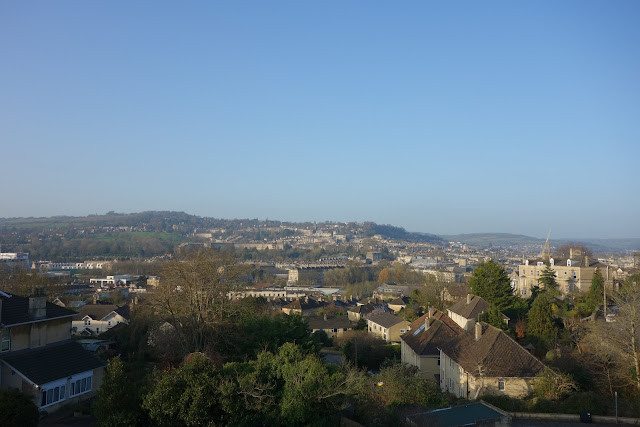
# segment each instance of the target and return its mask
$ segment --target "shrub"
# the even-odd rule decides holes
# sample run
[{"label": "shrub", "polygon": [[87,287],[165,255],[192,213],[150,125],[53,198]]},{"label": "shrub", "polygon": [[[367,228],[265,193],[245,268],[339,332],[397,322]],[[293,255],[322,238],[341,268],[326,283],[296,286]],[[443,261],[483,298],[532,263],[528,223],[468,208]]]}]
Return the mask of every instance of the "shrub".
[{"label": "shrub", "polygon": [[38,409],[29,396],[15,389],[0,390],[0,420],[3,420],[0,424],[8,426],[35,427],[38,425],[40,415]]}]

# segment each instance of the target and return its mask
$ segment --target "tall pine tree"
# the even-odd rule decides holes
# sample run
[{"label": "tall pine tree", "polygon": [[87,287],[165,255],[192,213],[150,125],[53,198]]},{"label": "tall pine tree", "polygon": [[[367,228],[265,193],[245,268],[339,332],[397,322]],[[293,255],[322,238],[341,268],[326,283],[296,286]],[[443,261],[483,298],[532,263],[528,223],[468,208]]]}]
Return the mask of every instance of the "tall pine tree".
[{"label": "tall pine tree", "polygon": [[556,280],[556,272],[552,269],[548,263],[547,263],[545,268],[542,272],[538,281],[542,285],[542,289],[547,292],[554,295],[559,293],[558,288],[558,284]]},{"label": "tall pine tree", "polygon": [[591,310],[594,311],[600,307],[604,300],[604,290],[605,282],[603,277],[599,269],[596,270],[592,278],[592,282],[586,297],[586,303]]},{"label": "tall pine tree", "polygon": [[469,285],[473,294],[481,297],[487,301],[490,305],[495,305],[498,310],[502,311],[510,307],[516,302],[517,298],[513,293],[509,277],[503,267],[491,259],[490,261],[480,262],[472,274],[469,280]]}]

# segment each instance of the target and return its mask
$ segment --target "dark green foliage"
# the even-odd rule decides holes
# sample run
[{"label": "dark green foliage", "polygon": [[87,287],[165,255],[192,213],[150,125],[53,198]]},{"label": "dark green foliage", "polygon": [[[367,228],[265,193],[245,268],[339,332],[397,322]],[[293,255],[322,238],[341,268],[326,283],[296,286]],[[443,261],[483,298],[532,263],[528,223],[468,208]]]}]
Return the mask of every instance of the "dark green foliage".
[{"label": "dark green foliage", "polygon": [[442,393],[435,382],[416,374],[416,368],[404,364],[396,363],[382,368],[379,374],[370,376],[361,376],[354,386],[355,390],[356,414],[357,420],[365,425],[395,425],[401,417],[402,410],[407,407],[414,407],[418,406],[424,410],[436,409],[449,406],[453,403],[448,400],[448,396]]},{"label": "dark green foliage", "polygon": [[254,355],[263,350],[274,352],[285,343],[294,342],[307,352],[317,352],[322,347],[322,343],[312,338],[308,331],[308,324],[302,316],[294,314],[290,315],[281,314],[277,315],[267,313],[239,319],[238,329],[238,333],[229,336],[225,345],[229,349],[225,352],[231,360],[240,360],[246,355]]},{"label": "dark green foliage", "polygon": [[599,308],[600,306],[604,304],[604,286],[605,282],[603,277],[599,269],[596,270],[592,279],[592,282],[586,297],[585,303],[590,310],[592,312]]},{"label": "dark green foliage", "polygon": [[332,339],[328,337],[327,333],[323,330],[319,330],[312,333],[312,341],[316,347],[329,347],[333,345],[333,343]]},{"label": "dark green foliage", "polygon": [[190,360],[179,368],[162,374],[158,373],[156,382],[150,392],[144,398],[143,407],[149,412],[149,416],[156,425],[162,427],[181,426],[203,426],[221,424],[223,413],[219,405],[219,390],[220,376],[213,365],[204,355],[196,353],[192,355]]},{"label": "dark green foliage", "polygon": [[236,425],[240,426],[273,425],[299,426],[306,425],[336,425],[339,419],[338,411],[344,407],[345,397],[349,390],[346,376],[338,367],[325,364],[317,355],[305,353],[300,347],[288,342],[282,346],[277,353],[261,352],[255,361],[229,363],[219,372],[204,355],[195,354],[179,368],[157,375],[156,383],[144,401],[144,406],[149,412],[152,421],[158,426],[176,426]]},{"label": "dark green foliage", "polygon": [[482,320],[499,329],[508,330],[508,325],[504,321],[502,312],[494,305],[491,305],[487,312],[482,315]]},{"label": "dark green foliage", "polygon": [[593,391],[581,392],[572,394],[559,404],[559,413],[576,414],[584,412],[588,412],[594,415],[607,415],[610,411],[611,399],[601,393]]},{"label": "dark green foliage", "polygon": [[34,427],[38,425],[40,415],[38,409],[29,396],[15,389],[0,390],[0,425],[7,426]]},{"label": "dark green foliage", "polygon": [[558,294],[558,284],[555,276],[555,272],[548,263],[545,268],[541,273],[540,277],[537,281],[542,285],[542,289],[547,292],[554,294]]},{"label": "dark green foliage", "polygon": [[492,260],[485,262],[480,262],[478,266],[474,270],[469,281],[469,285],[473,294],[481,297],[486,300],[489,304],[495,305],[499,310],[504,310],[510,307],[516,302],[518,297],[513,295],[509,277],[503,267]]},{"label": "dark green foliage", "polygon": [[541,293],[536,297],[528,314],[527,323],[527,334],[542,339],[548,339],[554,336],[555,330],[555,319],[552,307],[553,299],[548,293]]},{"label": "dark green foliage", "polygon": [[360,369],[378,371],[385,360],[394,358],[395,354],[394,346],[388,346],[384,340],[368,334],[355,334],[343,345],[343,351],[346,360],[355,365]]},{"label": "dark green foliage", "polygon": [[141,406],[144,393],[146,389],[145,369],[138,365],[125,365],[118,356],[109,360],[103,383],[99,389],[93,407],[93,412],[98,420],[97,426],[116,426],[131,427],[144,425],[148,424],[148,416]]}]

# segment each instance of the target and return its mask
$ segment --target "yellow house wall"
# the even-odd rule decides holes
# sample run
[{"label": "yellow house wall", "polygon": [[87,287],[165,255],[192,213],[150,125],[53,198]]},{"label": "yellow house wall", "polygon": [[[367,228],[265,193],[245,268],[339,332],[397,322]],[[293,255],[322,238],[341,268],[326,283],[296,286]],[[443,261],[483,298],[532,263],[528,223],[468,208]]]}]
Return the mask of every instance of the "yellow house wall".
[{"label": "yellow house wall", "polygon": [[388,342],[400,342],[400,336],[404,333],[409,329],[409,324],[407,321],[403,321],[387,329]]},{"label": "yellow house wall", "polygon": [[435,375],[440,374],[440,368],[438,364],[438,356],[420,356],[412,350],[410,346],[403,341],[401,341],[401,352],[402,362],[418,368],[419,372],[418,373],[428,379],[435,381]]},{"label": "yellow house wall", "polygon": [[[590,286],[596,267],[578,267],[572,266],[570,267],[565,264],[556,265],[550,267],[558,274],[556,280],[559,285],[559,290],[565,295],[570,292],[587,292]],[[520,265],[519,270],[520,281],[518,284],[518,293],[521,297],[528,298],[531,294],[531,288],[538,285],[538,281],[541,276],[542,272],[546,267],[545,265],[539,266],[536,264]],[[576,279],[573,278],[573,272],[576,272]],[[526,289],[526,293],[521,292]]]},{"label": "yellow house wall", "polygon": [[71,335],[71,318],[60,319],[45,321],[10,327],[11,333],[11,351],[16,351],[31,348],[35,348],[63,340],[70,339]]}]

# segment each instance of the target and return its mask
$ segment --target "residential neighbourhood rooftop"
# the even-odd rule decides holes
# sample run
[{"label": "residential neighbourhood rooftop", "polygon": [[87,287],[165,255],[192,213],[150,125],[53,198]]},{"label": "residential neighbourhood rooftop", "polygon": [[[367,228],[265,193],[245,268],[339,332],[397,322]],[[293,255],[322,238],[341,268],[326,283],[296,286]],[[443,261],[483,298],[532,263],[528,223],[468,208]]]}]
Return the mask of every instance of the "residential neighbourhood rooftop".
[{"label": "residential neighbourhood rooftop", "polygon": [[30,307],[30,298],[4,293],[0,296],[2,303],[0,313],[0,325],[5,326],[10,326],[39,321],[44,321],[59,318],[76,316],[76,312],[46,301],[42,315],[36,318],[31,314]]},{"label": "residential neighbourhood rooftop", "polygon": [[389,328],[395,325],[404,321],[403,319],[399,317],[389,313],[384,312],[371,315],[369,318],[370,321],[379,325],[386,328]]},{"label": "residential neighbourhood rooftop", "polygon": [[452,312],[457,314],[467,319],[476,319],[478,315],[485,311],[489,308],[489,304],[485,300],[478,296],[468,294],[467,298],[462,299],[448,309]]},{"label": "residential neighbourhood rooftop", "polygon": [[445,314],[438,310],[433,309],[430,313],[425,314],[412,323],[409,331],[402,335],[401,339],[418,355],[435,355],[439,354],[439,348],[451,339],[465,333],[466,332]]},{"label": "residential neighbourhood rooftop", "polygon": [[[441,348],[444,353],[453,359],[468,372],[477,375],[481,372],[484,377],[535,377],[545,369],[545,365],[501,330],[481,321],[476,327],[464,334],[445,343]],[[481,332],[477,328],[481,328]]]},{"label": "residential neighbourhood rooftop", "polygon": [[66,340],[35,349],[27,349],[8,353],[0,356],[1,360],[28,379],[33,384],[44,384],[52,381],[106,366],[103,362],[83,349],[82,345],[71,340]]}]

